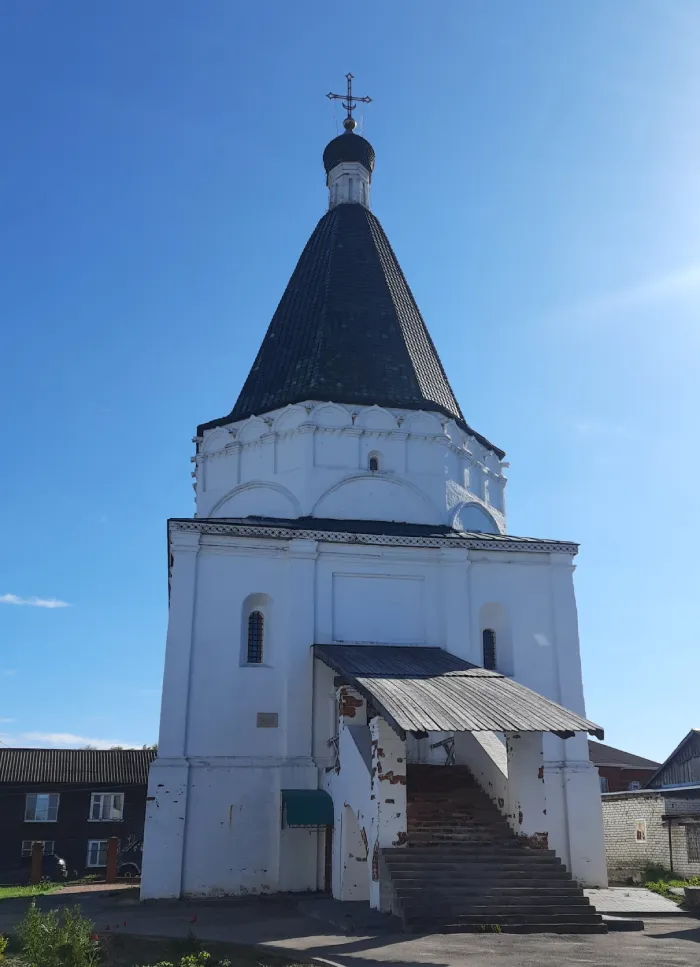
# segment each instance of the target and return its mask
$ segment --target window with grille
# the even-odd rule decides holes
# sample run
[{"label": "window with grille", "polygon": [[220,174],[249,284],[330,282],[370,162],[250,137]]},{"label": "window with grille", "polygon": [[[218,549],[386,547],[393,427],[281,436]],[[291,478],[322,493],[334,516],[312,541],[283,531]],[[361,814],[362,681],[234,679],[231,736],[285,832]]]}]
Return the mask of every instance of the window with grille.
[{"label": "window with grille", "polygon": [[22,857],[28,857],[32,855],[32,848],[35,842],[40,842],[43,844],[43,855],[53,855],[55,851],[55,841],[22,840],[21,853]]},{"label": "window with grille", "polygon": [[482,634],[483,654],[483,666],[485,669],[496,670],[496,636],[493,629],[485,629]]},{"label": "window with grille", "polygon": [[686,834],[687,856],[688,862],[700,862],[700,824],[692,824],[686,826]]},{"label": "window with grille", "polygon": [[106,863],[108,840],[89,840],[86,863],[86,867],[105,867]]},{"label": "window with grille", "polygon": [[248,664],[258,664],[262,663],[263,657],[263,614],[259,611],[252,611],[248,618],[247,657],[246,659]]},{"label": "window with grille", "polygon": [[60,797],[58,793],[45,793],[43,794],[27,794],[25,805],[25,822],[57,822],[57,817]]},{"label": "window with grille", "polygon": [[92,793],[90,807],[90,821],[122,821],[123,817],[124,803],[124,793]]}]

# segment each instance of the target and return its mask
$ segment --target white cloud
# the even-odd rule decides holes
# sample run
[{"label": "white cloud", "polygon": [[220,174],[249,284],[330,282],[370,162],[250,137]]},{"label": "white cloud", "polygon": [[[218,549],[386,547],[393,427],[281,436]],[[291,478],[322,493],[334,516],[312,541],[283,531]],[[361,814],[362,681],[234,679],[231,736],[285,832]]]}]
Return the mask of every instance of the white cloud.
[{"label": "white cloud", "polygon": [[679,299],[700,292],[700,263],[660,275],[638,284],[609,291],[575,306],[564,312],[567,317],[571,316],[585,320],[607,317],[618,314],[624,314],[634,310],[641,310],[654,305]]},{"label": "white cloud", "polygon": [[33,596],[26,599],[14,594],[8,593],[0,596],[0,603],[25,606],[53,609],[70,607],[70,604],[58,599],[44,599]]},{"label": "white cloud", "polygon": [[14,718],[0,718],[0,724],[5,724],[12,723],[16,721]]},{"label": "white cloud", "polygon": [[89,745],[99,749],[108,749],[114,746],[122,746],[126,748],[133,748],[133,745],[118,739],[107,739],[78,735],[66,732],[40,732],[13,733],[5,733],[0,736],[3,745],[19,747],[23,746],[36,747],[77,748]]}]

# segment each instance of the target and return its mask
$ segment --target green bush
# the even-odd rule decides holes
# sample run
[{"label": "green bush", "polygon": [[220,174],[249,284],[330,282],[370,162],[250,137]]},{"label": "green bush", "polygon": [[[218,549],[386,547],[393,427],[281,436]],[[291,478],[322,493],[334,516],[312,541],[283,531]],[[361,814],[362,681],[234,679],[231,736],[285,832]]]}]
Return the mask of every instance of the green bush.
[{"label": "green bush", "polygon": [[211,959],[211,955],[201,950],[200,952],[188,954],[182,957],[177,965],[172,962],[160,962],[153,967],[231,967],[230,961],[226,960],[216,962],[216,965]]},{"label": "green bush", "polygon": [[61,917],[55,909],[45,912],[39,911],[33,901],[18,928],[18,933],[22,946],[23,953],[30,967],[96,967],[99,963],[99,945],[94,933],[94,924],[88,919],[82,916],[79,907],[67,908]]}]

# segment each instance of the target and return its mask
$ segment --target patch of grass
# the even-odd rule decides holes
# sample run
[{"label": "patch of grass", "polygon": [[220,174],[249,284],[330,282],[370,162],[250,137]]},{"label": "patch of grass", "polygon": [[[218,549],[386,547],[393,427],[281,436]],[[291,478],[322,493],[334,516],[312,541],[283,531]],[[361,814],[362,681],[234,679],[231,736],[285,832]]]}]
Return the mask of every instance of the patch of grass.
[{"label": "patch of grass", "polygon": [[650,864],[645,867],[642,878],[642,885],[649,890],[678,903],[682,902],[683,898],[671,892],[670,887],[700,886],[700,877],[696,876],[688,878],[683,878],[659,865]]},{"label": "patch of grass", "polygon": [[[192,937],[185,940],[162,939],[130,936],[125,934],[115,934],[109,937],[100,936],[103,956],[100,967],[137,967],[137,965],[157,965],[167,963],[179,964],[182,957],[187,955],[185,945],[192,947]],[[308,964],[296,963],[281,955],[257,948],[231,944],[201,941],[202,951],[210,955],[208,962],[209,967],[215,967],[228,960],[232,967],[312,967]],[[24,967],[21,962],[11,967]],[[188,955],[197,958],[195,952]]]},{"label": "patch of grass", "polygon": [[7,899],[29,897],[29,898],[52,893],[62,889],[65,883],[43,882],[36,885],[0,886],[0,900]]},{"label": "patch of grass", "polygon": [[[296,962],[283,955],[258,948],[234,944],[202,941],[191,933],[186,938],[172,939],[141,937],[115,932],[92,935],[98,937],[99,967],[145,967],[150,964],[159,967],[172,964],[180,965],[182,961],[188,967],[221,967],[228,962],[231,967],[315,967],[307,962]],[[31,967],[31,962],[23,951],[19,936],[12,935],[7,953],[0,967]]]}]

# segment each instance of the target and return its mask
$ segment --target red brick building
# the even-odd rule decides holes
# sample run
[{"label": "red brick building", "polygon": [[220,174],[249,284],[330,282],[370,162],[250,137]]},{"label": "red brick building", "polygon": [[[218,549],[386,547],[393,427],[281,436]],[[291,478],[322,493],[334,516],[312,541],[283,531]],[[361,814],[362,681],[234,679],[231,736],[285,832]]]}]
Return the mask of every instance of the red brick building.
[{"label": "red brick building", "polygon": [[656,762],[615,748],[598,741],[589,740],[589,754],[590,760],[598,769],[601,786],[601,792],[623,792],[643,788],[651,777],[659,768],[660,764]]}]

